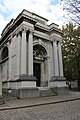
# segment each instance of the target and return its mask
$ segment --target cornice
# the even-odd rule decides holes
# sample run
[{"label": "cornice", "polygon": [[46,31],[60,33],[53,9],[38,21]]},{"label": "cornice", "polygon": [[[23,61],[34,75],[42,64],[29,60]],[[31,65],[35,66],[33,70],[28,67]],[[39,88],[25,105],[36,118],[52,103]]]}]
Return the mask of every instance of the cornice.
[{"label": "cornice", "polygon": [[44,39],[49,41],[50,40],[50,36],[48,34],[44,33],[43,33],[39,31],[34,30],[33,35],[40,38]]},{"label": "cornice", "polygon": [[30,23],[35,25],[36,24],[36,20],[27,15],[26,15],[22,13],[21,12],[13,22],[14,23],[10,24],[11,21],[9,22],[3,30],[3,33],[2,31],[0,42],[8,32],[9,35],[10,33],[11,32],[17,27],[24,21],[26,21]]},{"label": "cornice", "polygon": [[[50,36],[54,33],[61,35],[62,35],[62,31],[61,30],[54,27],[53,26],[50,28],[51,27],[46,24],[45,25],[41,24],[37,21],[36,20],[34,16],[34,15],[39,17],[46,21],[47,23],[48,20],[40,16],[35,14],[36,13],[32,13],[26,10],[24,10],[16,17],[17,18],[12,21],[10,21],[4,29],[2,33],[2,37],[0,39],[0,43],[1,45],[3,41],[4,42],[7,37],[8,39],[8,36],[11,36],[9,35],[14,33],[14,35],[17,29],[18,31],[20,27],[19,26],[23,25],[20,23],[24,22],[23,21],[33,24],[33,26],[34,27],[30,28],[30,26],[28,27],[26,23],[24,26],[27,27],[35,31],[35,30],[39,32],[43,32],[43,33],[47,35],[45,36]],[[42,34],[44,38],[46,37]],[[48,38],[50,37],[46,38],[46,39],[50,39]],[[41,34],[38,35],[41,36]]]},{"label": "cornice", "polygon": [[49,27],[47,26],[36,24],[35,23],[35,27],[39,28],[47,32],[49,32]]}]

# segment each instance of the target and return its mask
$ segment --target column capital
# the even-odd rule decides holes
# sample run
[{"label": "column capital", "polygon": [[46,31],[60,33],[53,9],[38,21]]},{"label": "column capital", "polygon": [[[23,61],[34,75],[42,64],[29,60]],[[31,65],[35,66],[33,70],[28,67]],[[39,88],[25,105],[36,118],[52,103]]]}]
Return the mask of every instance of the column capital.
[{"label": "column capital", "polygon": [[55,43],[57,46],[57,41],[55,40],[54,39],[53,44]]},{"label": "column capital", "polygon": [[9,45],[11,43],[11,39],[9,39]]},{"label": "column capital", "polygon": [[22,27],[21,29],[22,33],[24,30],[24,32],[28,31],[28,28],[24,27]]},{"label": "column capital", "polygon": [[58,37],[54,35],[51,37],[52,42],[53,41],[58,41]]},{"label": "column capital", "polygon": [[32,29],[28,29],[29,33],[31,33],[33,36],[33,30]]},{"label": "column capital", "polygon": [[53,42],[57,42],[58,41],[54,39]]},{"label": "column capital", "polygon": [[17,33],[15,32],[12,36],[13,39],[16,35],[17,38]]},{"label": "column capital", "polygon": [[61,43],[62,42],[58,41],[58,45],[61,45]]},{"label": "column capital", "polygon": [[17,38],[20,34],[21,36],[21,30],[18,30],[16,33]]}]

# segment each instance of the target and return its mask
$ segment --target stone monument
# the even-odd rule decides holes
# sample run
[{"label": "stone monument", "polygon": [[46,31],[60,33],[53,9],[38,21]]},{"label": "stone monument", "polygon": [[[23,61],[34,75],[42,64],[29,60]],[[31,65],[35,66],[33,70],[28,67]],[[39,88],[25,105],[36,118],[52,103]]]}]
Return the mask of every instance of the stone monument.
[{"label": "stone monument", "polygon": [[23,10],[17,17],[16,19],[13,19],[7,24],[2,32],[0,42],[0,60],[2,86],[3,90],[7,91],[7,93],[10,89],[10,94],[18,98],[20,98],[37,97],[41,95],[41,90],[45,91],[43,95],[44,96],[45,96],[47,92],[48,95],[53,95],[68,94],[68,87],[66,84],[66,79],[64,78],[63,71],[62,54],[61,49],[62,35],[62,31],[57,27],[59,27],[57,24],[53,23],[49,25],[47,24],[48,20],[32,12],[26,11],[28,10]]}]

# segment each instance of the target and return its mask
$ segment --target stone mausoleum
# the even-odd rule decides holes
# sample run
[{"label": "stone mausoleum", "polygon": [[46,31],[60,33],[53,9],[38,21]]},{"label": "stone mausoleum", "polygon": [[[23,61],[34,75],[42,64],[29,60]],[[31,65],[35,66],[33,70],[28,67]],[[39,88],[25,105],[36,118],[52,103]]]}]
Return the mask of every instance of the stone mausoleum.
[{"label": "stone mausoleum", "polygon": [[22,98],[35,97],[51,95],[56,95],[67,94],[68,92],[68,88],[66,84],[66,81],[63,74],[62,54],[61,50],[62,34],[61,30],[59,29],[57,24],[53,23],[49,25],[47,24],[48,20],[34,13],[30,12],[26,10],[23,10],[17,17],[16,19],[12,19],[6,26],[2,32],[0,42],[0,83],[2,80],[2,84],[0,84],[0,89],[2,85],[2,90],[7,92],[12,95],[18,98]]}]

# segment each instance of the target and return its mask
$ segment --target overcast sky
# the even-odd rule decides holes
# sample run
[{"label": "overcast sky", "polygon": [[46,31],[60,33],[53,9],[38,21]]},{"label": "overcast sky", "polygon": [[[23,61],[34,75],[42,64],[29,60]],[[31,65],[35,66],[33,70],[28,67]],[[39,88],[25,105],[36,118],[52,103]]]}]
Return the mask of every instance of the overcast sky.
[{"label": "overcast sky", "polygon": [[49,20],[48,24],[52,23],[53,22],[57,24],[61,27],[63,23],[63,18],[62,20],[63,14],[63,10],[61,8],[60,4],[60,0],[0,0],[0,35],[2,31],[7,23],[13,18],[15,19],[20,12],[24,9],[29,10],[27,11],[33,12],[39,15],[48,19]]}]

